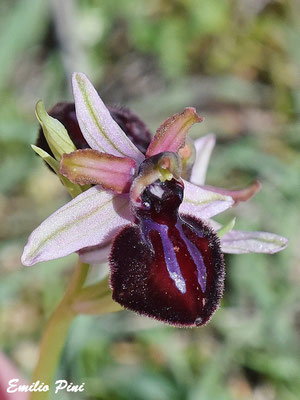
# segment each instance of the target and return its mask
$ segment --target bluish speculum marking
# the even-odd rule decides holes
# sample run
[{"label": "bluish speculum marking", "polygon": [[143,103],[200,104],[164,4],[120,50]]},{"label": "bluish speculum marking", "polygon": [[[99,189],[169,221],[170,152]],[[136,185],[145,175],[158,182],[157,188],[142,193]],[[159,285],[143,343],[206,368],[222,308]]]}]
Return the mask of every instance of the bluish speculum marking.
[{"label": "bluish speculum marking", "polygon": [[173,280],[178,290],[182,293],[186,293],[186,285],[179,266],[173,244],[171,240],[168,235],[168,226],[163,224],[159,224],[148,219],[144,219],[142,223],[143,228],[142,229],[145,238],[148,243],[152,246],[151,242],[149,238],[149,233],[153,230],[159,233],[162,242],[164,253],[164,258],[166,265],[168,271],[170,276]]},{"label": "bluish speculum marking", "polygon": [[207,274],[206,269],[203,258],[200,252],[194,243],[193,243],[187,238],[182,229],[182,225],[178,222],[177,221],[176,226],[176,227],[180,233],[181,236],[184,241],[193,260],[195,264],[195,268],[197,269],[197,273],[198,281],[202,290],[203,294],[205,292],[206,288],[206,282]]}]

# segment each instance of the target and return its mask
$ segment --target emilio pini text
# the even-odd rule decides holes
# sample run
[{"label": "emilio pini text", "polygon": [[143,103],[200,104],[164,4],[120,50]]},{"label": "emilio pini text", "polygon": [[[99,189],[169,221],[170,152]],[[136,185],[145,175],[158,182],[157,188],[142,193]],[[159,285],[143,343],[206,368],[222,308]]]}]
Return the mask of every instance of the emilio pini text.
[{"label": "emilio pini text", "polygon": [[[50,389],[49,385],[44,384],[43,382],[37,381],[29,385],[23,384],[19,384],[19,379],[12,379],[8,382],[7,393],[26,392],[48,392]],[[71,392],[83,392],[85,389],[85,383],[81,383],[80,385],[76,385],[65,380],[56,380],[55,384],[55,394],[62,391]]]}]

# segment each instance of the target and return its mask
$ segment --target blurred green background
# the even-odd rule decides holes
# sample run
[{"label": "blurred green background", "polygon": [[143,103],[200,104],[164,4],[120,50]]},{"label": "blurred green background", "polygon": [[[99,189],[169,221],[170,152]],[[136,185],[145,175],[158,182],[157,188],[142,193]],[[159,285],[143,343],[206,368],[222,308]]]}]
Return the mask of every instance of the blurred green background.
[{"label": "blurred green background", "polygon": [[181,329],[171,328],[125,311],[101,317],[78,317],[72,327],[57,376],[76,383],[87,382],[84,397],[66,396],[59,399],[124,400],[236,400],[298,400],[300,396],[300,253],[299,249],[300,139],[299,113],[300,109],[300,4],[299,0],[65,0],[0,0],[0,270],[0,346],[29,379],[37,358],[38,344],[45,323],[61,296],[72,271],[75,256],[26,268],[21,266],[20,258],[27,236],[42,220],[68,200],[68,196],[56,178],[35,155],[30,147],[37,135],[38,124],[34,115],[34,105],[40,97],[49,108],[58,101],[71,99],[70,74],[74,71],[84,71],[96,86],[105,102],[129,106],[141,116],[153,131],[168,116],[188,106],[195,106],[206,121],[192,130],[193,138],[214,131],[218,140],[208,174],[208,183],[229,188],[244,187],[257,177],[263,183],[263,190],[248,204],[241,204],[222,217],[226,222],[234,215],[238,217],[236,227],[240,229],[270,231],[289,237],[290,245],[284,252],[273,255],[255,255],[227,256],[226,290],[222,306],[208,326],[198,329]]}]

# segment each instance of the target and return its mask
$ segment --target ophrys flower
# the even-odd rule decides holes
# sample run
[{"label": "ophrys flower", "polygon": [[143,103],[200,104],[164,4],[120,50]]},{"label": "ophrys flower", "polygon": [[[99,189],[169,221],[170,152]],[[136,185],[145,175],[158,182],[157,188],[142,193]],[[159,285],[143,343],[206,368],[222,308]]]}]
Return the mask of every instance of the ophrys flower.
[{"label": "ophrys flower", "polygon": [[[72,182],[82,185],[91,184],[96,185],[83,192],[43,222],[31,235],[21,261],[26,265],[61,257],[79,250],[84,255],[90,253],[91,245],[104,248],[113,243],[110,255],[111,275],[111,284],[114,299],[127,308],[174,325],[183,326],[200,326],[208,321],[218,306],[223,291],[224,273],[224,263],[219,238],[205,221],[211,224],[210,218],[232,206],[234,202],[233,198],[215,188],[208,190],[182,179],[183,167],[187,169],[184,148],[188,130],[194,124],[202,121],[193,107],[187,108],[180,114],[176,114],[162,124],[144,154],[132,143],[113,118],[86,77],[77,73],[72,78],[77,120],[82,134],[89,148],[62,154],[60,173]],[[202,169],[209,150],[205,156],[197,160],[196,165],[202,162]],[[283,238],[277,251],[285,246]],[[61,155],[58,151],[58,160]]]}]

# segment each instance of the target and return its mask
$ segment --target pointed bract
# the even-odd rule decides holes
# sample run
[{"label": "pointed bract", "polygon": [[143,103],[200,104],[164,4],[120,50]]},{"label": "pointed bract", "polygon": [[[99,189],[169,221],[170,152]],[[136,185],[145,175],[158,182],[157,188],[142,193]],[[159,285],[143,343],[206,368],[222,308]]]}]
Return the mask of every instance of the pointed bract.
[{"label": "pointed bract", "polygon": [[101,152],[105,152],[117,156],[126,156],[140,162],[144,159],[143,155],[125,134],[117,123],[115,122],[93,86],[85,75],[81,73],[74,73],[72,79],[73,89],[77,119],[83,134],[90,147]]},{"label": "pointed bract", "polygon": [[146,152],[146,156],[149,157],[165,151],[172,152],[176,153],[185,143],[186,136],[188,132],[192,125],[203,121],[203,118],[199,117],[194,107],[187,107],[182,113],[174,115],[166,120],[158,129]]}]

